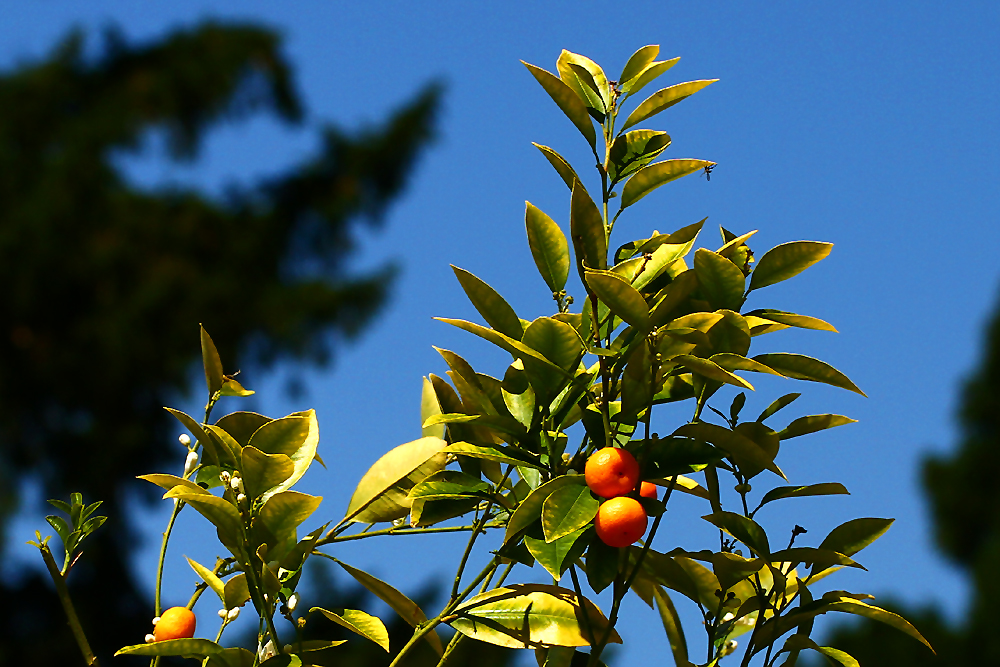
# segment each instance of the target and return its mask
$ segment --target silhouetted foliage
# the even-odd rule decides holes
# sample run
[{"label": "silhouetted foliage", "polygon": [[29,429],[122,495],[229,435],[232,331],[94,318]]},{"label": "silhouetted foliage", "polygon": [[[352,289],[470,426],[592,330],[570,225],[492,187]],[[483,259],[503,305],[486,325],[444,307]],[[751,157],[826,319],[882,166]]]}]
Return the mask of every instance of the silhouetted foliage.
[{"label": "silhouetted foliage", "polygon": [[[130,576],[129,552],[136,543],[123,509],[126,498],[159,496],[150,485],[133,480],[136,474],[177,464],[179,449],[170,443],[177,428],[160,406],[187,386],[198,357],[198,322],[205,323],[222,352],[240,350],[242,363],[263,366],[279,360],[326,362],[340,340],[358,333],[383,303],[393,274],[391,265],[367,274],[349,273],[344,262],[355,249],[354,235],[360,226],[376,224],[403,186],[431,136],[440,91],[428,87],[378,127],[348,134],[329,125],[316,129],[319,145],[313,157],[257,185],[230,189],[222,202],[194,189],[142,190],[131,184],[115,165],[115,155],[147,146],[150,135],[164,136],[173,158],[194,159],[206,134],[221,123],[267,112],[285,123],[301,123],[304,113],[276,33],[258,26],[208,24],[137,45],[111,33],[97,56],[87,55],[81,34],[72,34],[46,59],[0,75],[0,278],[6,293],[0,313],[0,531],[17,507],[21,479],[38,482],[46,499],[81,490],[88,499],[103,499],[110,524],[92,539],[70,582],[92,644],[102,657],[148,633],[151,604]],[[0,665],[70,665],[80,660],[47,582],[31,574],[0,586]]]}]

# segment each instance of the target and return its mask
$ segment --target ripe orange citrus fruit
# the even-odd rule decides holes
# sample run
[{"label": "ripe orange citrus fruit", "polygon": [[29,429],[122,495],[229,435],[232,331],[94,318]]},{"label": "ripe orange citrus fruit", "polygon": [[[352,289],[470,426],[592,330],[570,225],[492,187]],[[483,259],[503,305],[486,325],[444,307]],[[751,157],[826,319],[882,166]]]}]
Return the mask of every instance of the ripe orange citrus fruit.
[{"label": "ripe orange citrus fruit", "polygon": [[650,482],[643,481],[641,483],[639,495],[642,497],[646,498],[657,499],[658,491],[656,485]]},{"label": "ripe orange citrus fruit", "polygon": [[160,641],[184,638],[192,638],[195,632],[196,620],[195,614],[185,607],[172,607],[162,613],[154,629],[155,641]]},{"label": "ripe orange citrus fruit", "polygon": [[595,452],[588,460],[585,467],[585,480],[590,489],[599,496],[606,498],[612,498],[625,495],[633,491],[639,480],[639,466],[633,455],[626,450],[610,447],[606,447]]},{"label": "ripe orange citrus fruit", "polygon": [[647,527],[647,516],[641,504],[633,498],[625,496],[609,499],[601,505],[595,520],[595,527],[598,537],[606,544],[612,547],[624,547],[630,545],[643,536]]}]

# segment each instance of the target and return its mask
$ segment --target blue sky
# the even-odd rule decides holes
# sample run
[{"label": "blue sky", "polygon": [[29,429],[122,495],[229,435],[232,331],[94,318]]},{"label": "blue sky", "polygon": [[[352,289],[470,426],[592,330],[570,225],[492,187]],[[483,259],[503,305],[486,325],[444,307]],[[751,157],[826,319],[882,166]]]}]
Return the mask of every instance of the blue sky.
[{"label": "blue sky", "polygon": [[[149,39],[203,19],[263,21],[281,30],[312,125],[329,119],[349,129],[379,120],[433,78],[448,85],[439,137],[382,232],[364,238],[359,268],[395,259],[404,269],[391,304],[360,342],[345,349],[332,368],[304,372],[310,394],[295,403],[282,398],[284,371],[245,381],[263,395],[254,407],[275,416],[310,406],[320,411],[323,457],[334,466],[309,472],[304,490],[325,496],[321,514],[339,518],[358,478],[383,451],[419,436],[419,378],[446,370],[432,344],[460,352],[481,372],[499,375],[509,363],[478,340],[432,320],[433,315],[477,319],[447,265],[454,262],[493,284],[526,320],[551,312],[551,300],[528,255],[522,224],[526,198],[566,225],[569,198],[565,187],[530,142],[554,146],[583,172],[589,171],[586,144],[517,60],[552,69],[562,47],[592,57],[611,74],[641,45],[661,44],[661,56],[683,58],[660,82],[719,77],[720,81],[649,123],[673,136],[669,157],[697,157],[719,162],[710,182],[694,176],[666,187],[632,208],[618,240],[671,230],[709,216],[702,242],[716,248],[719,224],[739,233],[759,228],[752,244],[758,253],[785,240],[811,239],[834,242],[832,256],[794,280],[766,290],[749,307],[774,307],[821,317],[837,326],[841,333],[785,331],[760,344],[769,351],[797,351],[827,360],[849,375],[870,398],[811,384],[761,381],[746,410],[759,410],[781,393],[801,390],[800,411],[847,413],[860,423],[787,443],[778,460],[793,482],[841,481],[852,496],[790,503],[764,518],[776,537],[801,522],[818,541],[830,527],[855,516],[897,517],[894,528],[860,559],[871,572],[841,576],[834,586],[941,604],[956,619],[968,594],[960,578],[934,553],[917,477],[920,459],[953,443],[956,388],[978,358],[982,326],[996,302],[1000,264],[998,172],[1000,62],[996,50],[1000,8],[994,3],[736,2],[526,3],[362,3],[78,2],[9,2],[0,29],[0,66],[7,68],[44,54],[72,25],[94,30],[115,23],[129,39]],[[163,161],[153,141],[146,155],[122,160],[131,177],[147,187],[193,184],[215,193],[231,182],[251,182],[309,154],[313,135],[261,118],[217,131],[194,166]],[[426,573],[445,578],[458,557],[458,542],[424,537],[406,542],[407,563],[398,565],[401,540],[352,542],[337,555],[404,587]],[[185,600],[192,577],[180,554],[212,560],[199,538],[207,526],[190,516],[172,554],[169,582]],[[636,640],[659,626],[654,614],[635,606],[621,659],[661,654],[666,642]],[[664,527],[677,544],[697,548],[706,528],[677,516],[702,509],[681,503]],[[142,515],[150,536],[138,568],[145,575],[155,568],[155,540],[166,514]]]}]

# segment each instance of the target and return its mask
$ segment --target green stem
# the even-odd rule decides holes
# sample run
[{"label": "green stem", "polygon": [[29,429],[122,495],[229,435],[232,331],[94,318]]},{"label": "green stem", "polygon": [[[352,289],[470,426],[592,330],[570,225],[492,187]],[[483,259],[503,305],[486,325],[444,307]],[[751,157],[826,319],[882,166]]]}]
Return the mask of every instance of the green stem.
[{"label": "green stem", "polygon": [[99,665],[97,657],[93,654],[76,612],[68,591],[65,580],[47,544],[41,543],[39,547],[40,552],[54,584],[59,598],[67,617],[68,623],[83,657],[86,665],[95,667]]},{"label": "green stem", "polygon": [[[462,557],[458,568],[451,593],[451,599],[454,600],[457,594],[467,561],[470,556],[475,542],[479,534],[484,531],[484,527],[489,517],[489,513],[496,501],[491,497],[484,510],[481,518],[474,526],[473,530]],[[501,489],[513,470],[514,465],[508,465],[507,469],[499,483],[496,485],[497,493]]]},{"label": "green stem", "polygon": [[[406,528],[394,527],[344,536],[328,534],[316,542],[314,548],[333,543],[364,539],[370,537],[392,535],[411,535],[470,531],[474,529],[474,524],[464,526],[452,526],[428,528]],[[500,526],[491,524],[483,527],[488,528]]]}]

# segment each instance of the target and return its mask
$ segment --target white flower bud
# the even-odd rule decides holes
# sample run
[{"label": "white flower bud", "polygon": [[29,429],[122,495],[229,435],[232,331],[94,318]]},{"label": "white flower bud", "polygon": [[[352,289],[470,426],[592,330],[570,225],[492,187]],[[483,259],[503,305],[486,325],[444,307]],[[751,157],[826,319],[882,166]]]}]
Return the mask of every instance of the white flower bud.
[{"label": "white flower bud", "polygon": [[147,643],[153,643],[155,640],[155,636],[152,634],[147,634],[144,639],[146,644]]},{"label": "white flower bud", "polygon": [[269,602],[269,597],[267,593],[263,594],[263,598],[264,602]]},{"label": "white flower bud", "polygon": [[240,607],[235,607],[228,610],[226,617],[227,622],[231,622],[237,619],[240,613]]},{"label": "white flower bud", "polygon": [[160,620],[160,618],[159,616],[152,618],[152,625],[155,627]]},{"label": "white flower bud", "polygon": [[243,504],[246,502],[247,498],[245,494],[241,493],[237,495],[237,501],[239,504]]},{"label": "white flower bud", "polygon": [[259,644],[257,653],[258,659],[261,662],[276,655],[276,649],[272,640],[268,640],[267,644]]},{"label": "white flower bud", "polygon": [[728,612],[723,616],[722,620],[723,622],[727,622],[731,620],[735,617],[733,613],[732,612]]},{"label": "white flower bud", "polygon": [[287,600],[286,605],[289,612],[293,612],[297,606],[300,597],[298,592],[294,592]]},{"label": "white flower bud", "polygon": [[192,451],[188,453],[186,458],[184,470],[184,475],[185,477],[191,474],[197,466],[199,458],[197,452]]},{"label": "white flower bud", "polygon": [[189,435],[185,433],[183,433],[178,436],[178,440],[181,444],[185,446],[189,446],[191,442],[191,439]]},{"label": "white flower bud", "polygon": [[230,482],[231,476],[228,471],[223,470],[220,474],[220,480],[223,484],[227,484]]},{"label": "white flower bud", "polygon": [[219,609],[217,613],[219,617],[225,619],[227,615],[227,610],[224,608],[220,609]]},{"label": "white flower bud", "polygon": [[243,485],[242,478],[237,475],[233,475],[230,481],[230,488],[234,491],[239,493],[243,493]]}]

